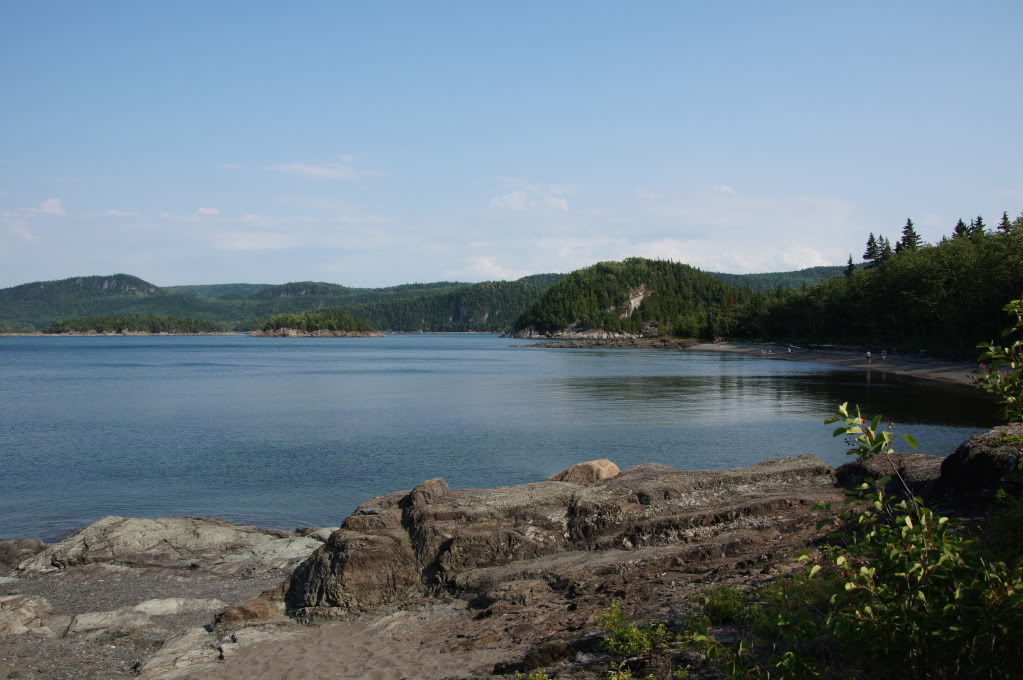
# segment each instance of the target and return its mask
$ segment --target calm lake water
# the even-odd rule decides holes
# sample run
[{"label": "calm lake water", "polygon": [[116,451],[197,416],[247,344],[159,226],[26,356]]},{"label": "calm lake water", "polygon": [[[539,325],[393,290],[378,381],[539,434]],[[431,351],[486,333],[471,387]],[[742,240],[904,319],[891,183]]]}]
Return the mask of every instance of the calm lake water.
[{"label": "calm lake water", "polygon": [[621,467],[651,461],[694,470],[730,467],[801,453],[816,453],[835,466],[846,461],[844,444],[821,421],[845,400],[895,419],[898,431],[915,434],[924,452],[946,456],[966,437],[996,424],[994,405],[973,389],[871,372],[727,353],[618,350],[513,349],[524,341],[473,335],[390,336],[383,338],[309,339],[253,338],[242,336],[106,338],[0,338],[0,538],[37,537],[52,540],[107,514],[138,516],[207,515],[269,527],[336,526],[360,501],[441,475],[454,487],[481,487],[539,481],[577,461],[609,457]]}]

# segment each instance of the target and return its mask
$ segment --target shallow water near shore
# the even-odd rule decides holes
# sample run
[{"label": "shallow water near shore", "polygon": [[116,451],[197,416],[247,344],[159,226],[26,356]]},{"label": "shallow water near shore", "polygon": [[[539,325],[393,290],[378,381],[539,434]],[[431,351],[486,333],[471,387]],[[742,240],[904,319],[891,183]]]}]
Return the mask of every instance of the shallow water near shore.
[{"label": "shallow water near shore", "polygon": [[39,537],[50,541],[105,515],[147,516],[204,515],[268,527],[335,526],[358,504],[371,496],[411,487],[426,478],[445,477],[452,487],[485,487],[539,481],[577,461],[608,457],[620,466],[656,462],[689,469],[717,469],[751,464],[770,458],[814,452],[834,466],[847,461],[844,444],[822,422],[842,400],[895,420],[897,431],[915,434],[924,453],[946,456],[965,438],[997,424],[995,404],[973,388],[865,371],[722,352],[639,350],[513,349],[524,340],[482,335],[390,335],[383,338],[253,338],[245,336],[155,337],[0,337],[0,538]]}]

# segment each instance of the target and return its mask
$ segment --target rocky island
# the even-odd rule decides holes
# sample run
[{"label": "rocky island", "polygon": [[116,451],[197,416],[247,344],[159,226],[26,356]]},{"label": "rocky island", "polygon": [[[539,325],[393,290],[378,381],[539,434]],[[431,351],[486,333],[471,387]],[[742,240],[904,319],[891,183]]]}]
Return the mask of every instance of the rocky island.
[{"label": "rocky island", "polygon": [[[597,615],[617,599],[642,620],[672,620],[699,591],[713,584],[757,584],[794,568],[792,558],[821,537],[819,501],[839,501],[843,488],[885,471],[857,461],[835,470],[810,454],[723,471],[685,471],[653,463],[621,469],[605,459],[579,464],[545,481],[491,489],[450,489],[443,479],[429,479],[411,490],[387,494],[362,503],[338,527],[274,531],[205,518],[148,519],[107,517],[50,546],[34,540],[0,541],[0,678],[142,678],[153,680],[195,678],[366,677],[479,678],[542,667],[554,668],[561,677],[606,677],[607,658],[602,649]],[[1023,425],[1013,424],[973,438],[948,458],[898,453],[895,464],[915,492],[940,506],[972,513],[991,500],[1002,476],[1023,458]]]}]

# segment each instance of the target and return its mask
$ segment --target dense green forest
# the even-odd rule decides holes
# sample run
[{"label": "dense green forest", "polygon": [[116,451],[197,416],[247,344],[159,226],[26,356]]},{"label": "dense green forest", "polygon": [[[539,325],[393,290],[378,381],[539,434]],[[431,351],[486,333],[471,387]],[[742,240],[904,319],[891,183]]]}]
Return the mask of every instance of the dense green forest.
[{"label": "dense green forest", "polygon": [[122,316],[86,317],[69,319],[53,323],[42,331],[48,334],[73,333],[111,333],[134,332],[161,333],[209,333],[226,332],[225,327],[220,323],[185,318],[149,315],[130,315]]},{"label": "dense green forest", "polygon": [[376,330],[372,324],[363,319],[358,317],[343,309],[328,309],[289,314],[280,314],[269,317],[262,325],[262,331],[269,331],[283,329],[294,329],[308,332],[321,331],[371,332]]},{"label": "dense green forest", "polygon": [[[572,326],[616,332],[639,333],[649,324],[656,325],[658,333],[688,337],[712,337],[740,332],[745,310],[756,293],[750,289],[732,286],[711,275],[684,264],[640,258],[630,258],[620,262],[604,262],[573,272],[554,285],[532,306],[513,322],[512,332],[546,334]],[[630,311],[629,298],[647,293],[638,308]]]},{"label": "dense green forest", "polygon": [[542,280],[538,282],[521,280],[509,282],[505,281],[488,282],[467,286],[439,295],[351,306],[351,311],[367,319],[380,328],[401,331],[454,332],[500,332],[508,328],[517,317],[543,294],[549,286]]},{"label": "dense green forest", "polygon": [[747,321],[752,334],[760,337],[858,343],[882,346],[970,353],[979,338],[997,338],[1007,321],[1002,308],[1010,300],[1023,296],[1023,215],[1012,222],[1005,213],[996,230],[988,230],[979,216],[968,226],[961,220],[939,244],[923,244],[910,219],[893,247],[888,239],[869,234],[864,254],[868,267],[849,269],[845,275],[811,287],[754,298]]}]

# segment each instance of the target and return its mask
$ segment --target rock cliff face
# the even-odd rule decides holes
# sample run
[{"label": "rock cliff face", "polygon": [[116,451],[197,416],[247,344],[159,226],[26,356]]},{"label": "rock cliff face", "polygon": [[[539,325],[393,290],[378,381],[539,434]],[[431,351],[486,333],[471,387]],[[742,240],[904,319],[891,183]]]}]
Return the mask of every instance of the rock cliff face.
[{"label": "rock cliff face", "polygon": [[[290,612],[301,618],[335,618],[382,605],[401,605],[430,595],[454,595],[465,599],[522,597],[532,588],[568,588],[574,579],[614,570],[636,560],[676,562],[705,555],[741,551],[791,526],[807,522],[806,506],[836,495],[832,469],[815,456],[799,456],[737,469],[717,471],[683,471],[657,464],[640,465],[585,486],[568,482],[551,481],[485,490],[450,490],[442,478],[426,481],[411,491],[384,495],[359,506],[315,553],[297,567],[287,585],[286,603]],[[688,543],[694,547],[690,552],[678,548]]]}]

